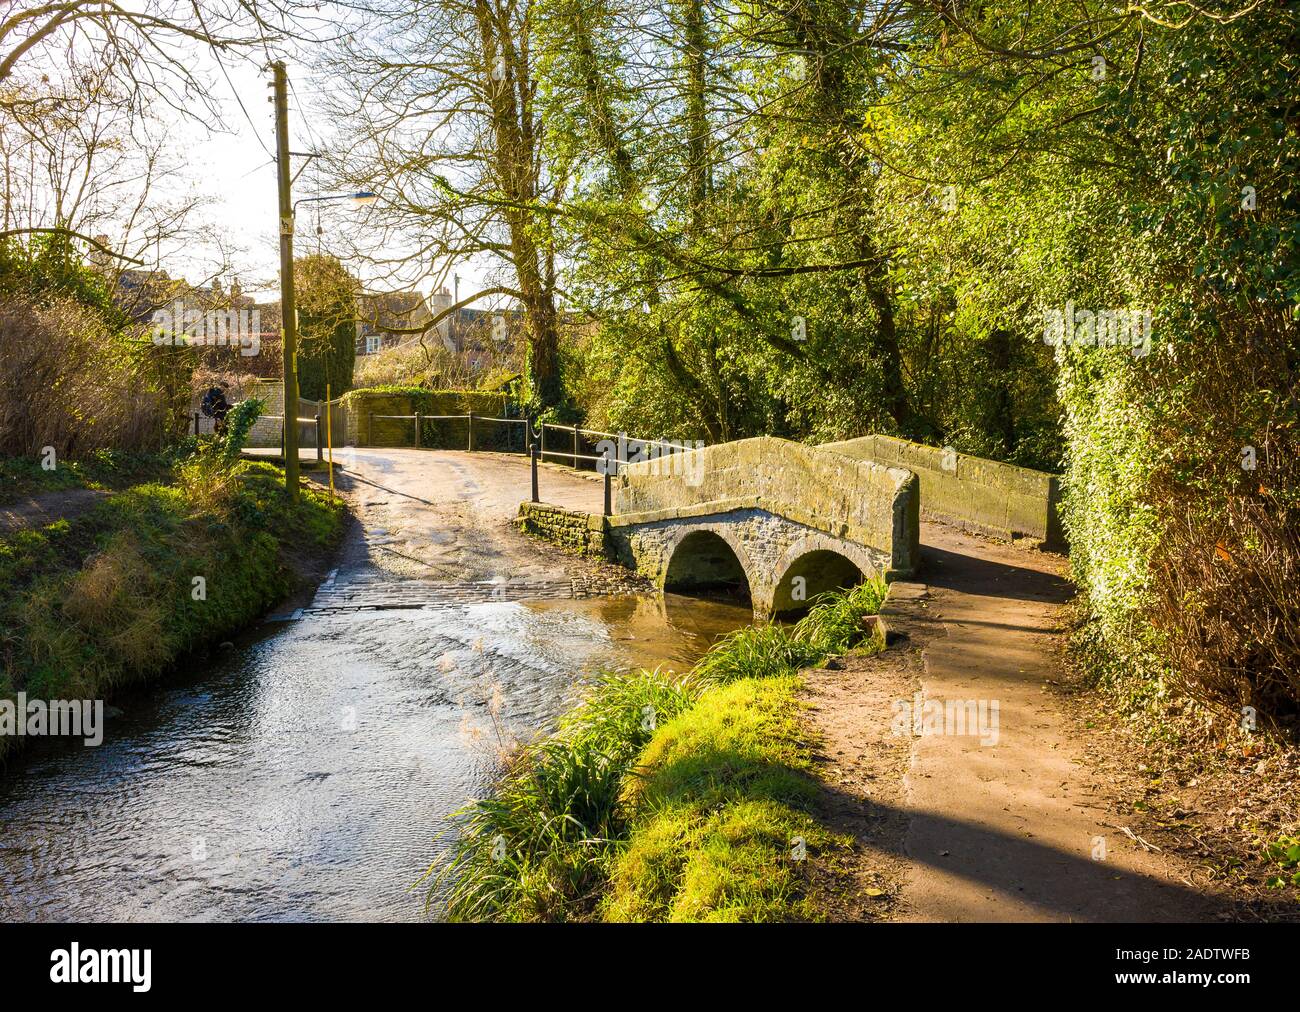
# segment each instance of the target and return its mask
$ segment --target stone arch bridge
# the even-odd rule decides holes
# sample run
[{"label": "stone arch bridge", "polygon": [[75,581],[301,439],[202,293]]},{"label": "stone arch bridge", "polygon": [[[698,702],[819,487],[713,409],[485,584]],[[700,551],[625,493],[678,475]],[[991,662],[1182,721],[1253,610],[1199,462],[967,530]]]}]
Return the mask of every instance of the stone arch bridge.
[{"label": "stone arch bridge", "polygon": [[623,468],[615,486],[615,509],[603,524],[606,553],[654,580],[661,589],[698,590],[731,586],[748,594],[758,615],[770,615],[797,610],[818,593],[880,575],[890,578],[912,575],[919,562],[919,484],[913,472],[777,438],[757,437],[646,461]]},{"label": "stone arch bridge", "polygon": [[798,610],[816,594],[878,576],[890,580],[912,576],[920,566],[920,518],[924,514],[1005,538],[1028,537],[1043,542],[1061,542],[1056,509],[1058,482],[1055,476],[883,436],[869,436],[813,447],[773,437],[759,437],[702,448],[625,466],[615,480],[613,516],[601,517],[528,502],[521,507],[520,524],[527,531],[551,538],[578,550],[616,560],[651,578],[661,590],[697,590],[732,587],[749,595],[756,613],[763,617]]}]

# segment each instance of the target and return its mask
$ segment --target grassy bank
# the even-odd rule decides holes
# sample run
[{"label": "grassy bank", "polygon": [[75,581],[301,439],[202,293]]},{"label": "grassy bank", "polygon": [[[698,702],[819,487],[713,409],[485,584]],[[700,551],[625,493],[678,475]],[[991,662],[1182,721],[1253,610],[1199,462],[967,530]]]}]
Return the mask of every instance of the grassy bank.
[{"label": "grassy bank", "polygon": [[873,583],[819,599],[797,626],[747,626],[718,643],[684,676],[661,670],[608,676],[596,683],[583,704],[563,719],[556,733],[525,747],[513,756],[495,794],[460,813],[458,840],[448,861],[432,870],[431,894],[446,887],[452,919],[522,921],[817,920],[817,876],[834,874],[834,857],[849,844],[822,826],[817,814],[818,785],[811,775],[812,736],[801,715],[799,670],[851,649],[877,649],[880,644],[863,632],[862,617],[877,612],[884,595],[884,585]]},{"label": "grassy bank", "polygon": [[15,457],[0,458],[0,507],[23,498],[47,492],[89,489],[104,491],[119,490],[145,482],[167,480],[175,464],[175,456],[171,454],[156,454],[108,450],[100,450],[81,460],[55,460],[53,469],[46,469],[39,458]]},{"label": "grassy bank", "polygon": [[[284,496],[282,471],[264,463],[224,461],[208,454],[177,463],[166,482],[147,482],[110,496],[73,520],[15,532],[0,541],[0,698],[25,690],[29,697],[49,699],[104,698],[119,686],[144,681],[165,671],[186,653],[217,642],[247,626],[297,586],[296,560],[322,553],[335,542],[342,528],[342,508],[306,488],[295,506]],[[0,737],[0,754],[14,742]]]}]

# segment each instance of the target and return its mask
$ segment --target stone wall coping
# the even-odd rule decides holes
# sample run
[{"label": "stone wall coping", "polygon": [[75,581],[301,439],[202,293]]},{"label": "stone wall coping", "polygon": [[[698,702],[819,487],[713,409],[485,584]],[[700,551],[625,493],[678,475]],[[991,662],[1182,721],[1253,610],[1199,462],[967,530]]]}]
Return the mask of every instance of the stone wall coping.
[{"label": "stone wall coping", "polygon": [[[884,440],[901,447],[905,447],[928,456],[942,454],[942,448],[899,437],[880,434],[870,434],[865,436],[819,444],[817,448],[847,456],[853,459],[865,459],[848,452],[846,448],[876,440]],[[1017,473],[1026,479],[1034,481],[1061,481],[1061,475],[967,454],[958,451],[954,453],[958,459],[1004,471]],[[943,470],[935,466],[934,470]]]},{"label": "stone wall coping", "polygon": [[556,515],[584,521],[590,530],[609,530],[671,520],[713,516],[743,510],[757,509],[786,519],[835,538],[855,539],[855,535],[863,534],[850,525],[842,523],[828,524],[809,514],[775,503],[768,502],[762,496],[749,496],[642,512],[623,514],[608,517],[545,503],[520,502],[519,513],[521,517],[538,513]]},{"label": "stone wall coping", "polygon": [[[769,455],[800,456],[815,459],[824,454],[829,454],[838,459],[841,464],[854,468],[860,473],[868,473],[873,479],[885,474],[895,491],[901,487],[912,474],[908,469],[853,455],[834,448],[835,444],[812,445],[773,436],[756,436],[686,451],[686,455],[721,456],[743,458],[752,448],[761,458]],[[625,465],[619,475],[631,478],[662,478],[675,481],[676,475],[659,475],[655,471],[664,467],[662,460],[649,460]]]},{"label": "stone wall coping", "polygon": [[[824,519],[785,503],[774,502],[763,496],[747,496],[642,512],[619,514],[606,518],[594,517],[610,530],[670,520],[709,517],[742,510],[759,510],[804,526],[834,538],[854,541],[870,547],[870,532],[846,522],[827,523]],[[887,546],[873,546],[879,550],[888,550]]]}]

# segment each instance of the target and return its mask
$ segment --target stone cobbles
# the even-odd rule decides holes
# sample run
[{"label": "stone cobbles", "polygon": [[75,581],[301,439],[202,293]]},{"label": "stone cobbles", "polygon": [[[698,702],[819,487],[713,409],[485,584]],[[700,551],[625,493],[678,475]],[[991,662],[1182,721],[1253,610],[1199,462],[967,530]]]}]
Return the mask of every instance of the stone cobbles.
[{"label": "stone cobbles", "polygon": [[542,600],[563,600],[646,592],[650,587],[645,581],[630,574],[603,571],[604,567],[594,567],[591,573],[577,574],[567,579],[514,579],[450,581],[393,578],[384,574],[365,575],[341,580],[333,572],[318,589],[311,603],[301,610],[301,616],[333,614],[347,612],[437,608],[477,603]]}]

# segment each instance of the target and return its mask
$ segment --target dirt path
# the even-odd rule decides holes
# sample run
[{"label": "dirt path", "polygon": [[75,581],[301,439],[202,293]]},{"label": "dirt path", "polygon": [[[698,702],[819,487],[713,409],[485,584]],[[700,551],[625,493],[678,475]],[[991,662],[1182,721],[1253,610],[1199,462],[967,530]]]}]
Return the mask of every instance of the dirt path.
[{"label": "dirt path", "polygon": [[104,491],[89,489],[71,489],[47,492],[23,498],[0,507],[0,535],[9,533],[25,527],[41,527],[62,518],[71,519],[86,511],[109,493]]},{"label": "dirt path", "polygon": [[[887,881],[881,900],[857,904],[860,914],[919,921],[1195,921],[1212,919],[1222,907],[1190,883],[1190,870],[1180,859],[1150,850],[1128,835],[1109,786],[1084,763],[1084,743],[1055,693],[1060,682],[1059,613],[1070,592],[1062,558],[974,538],[938,524],[925,524],[921,533],[926,564],[922,584],[896,588],[907,599],[894,623],[909,637],[912,646],[872,658],[851,658],[843,670],[816,674],[810,692],[816,723],[825,736],[826,778],[832,787],[831,815],[859,840],[860,879]],[[974,702],[960,711],[967,717],[984,713],[983,735],[949,717],[946,725],[925,702]]]}]

